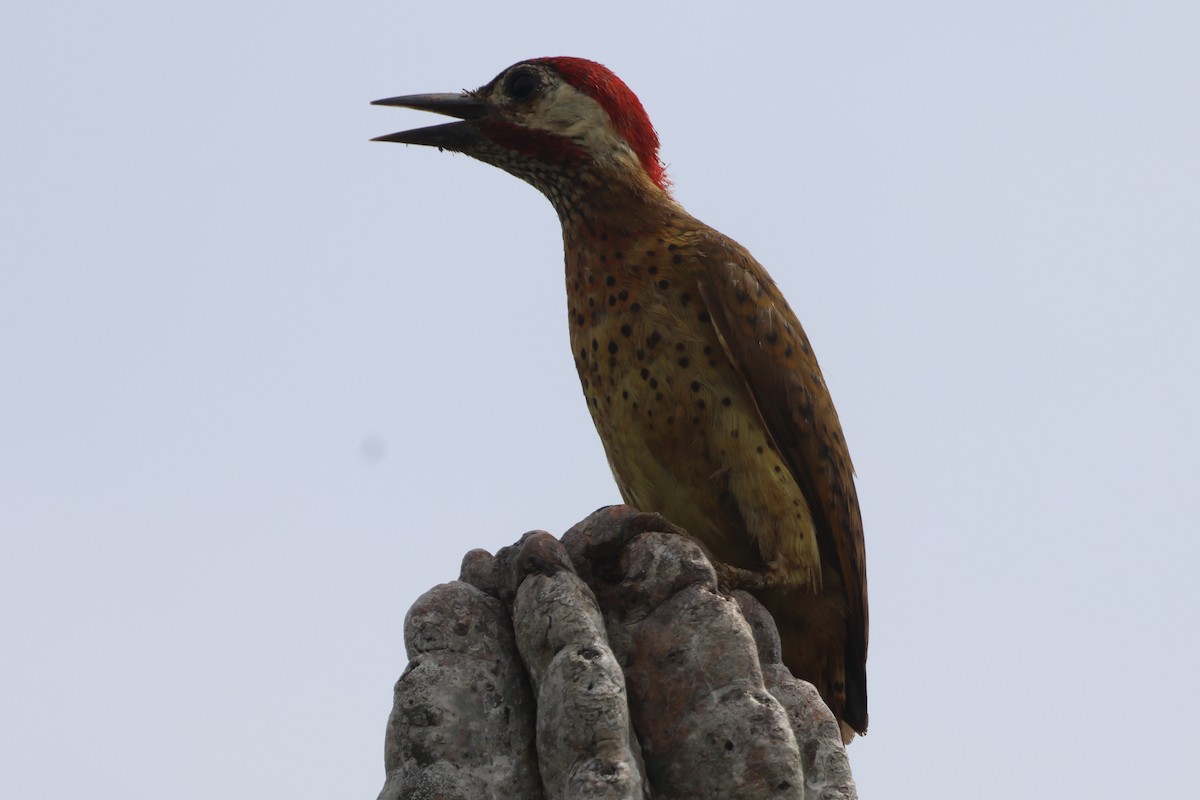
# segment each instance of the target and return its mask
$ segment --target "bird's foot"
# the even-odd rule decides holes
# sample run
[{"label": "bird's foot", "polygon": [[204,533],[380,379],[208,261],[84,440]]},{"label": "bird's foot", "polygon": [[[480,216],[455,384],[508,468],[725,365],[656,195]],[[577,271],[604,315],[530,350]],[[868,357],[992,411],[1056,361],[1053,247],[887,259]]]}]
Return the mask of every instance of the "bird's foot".
[{"label": "bird's foot", "polygon": [[793,587],[797,585],[796,577],[793,572],[768,565],[764,568],[754,569],[741,568],[714,561],[714,568],[717,574],[718,586],[724,591],[744,590],[751,592]]},{"label": "bird's foot", "polygon": [[717,576],[718,586],[722,591],[727,593],[737,590],[755,591],[765,589],[771,585],[766,574],[760,571],[736,567],[723,563],[714,561],[713,565]]}]

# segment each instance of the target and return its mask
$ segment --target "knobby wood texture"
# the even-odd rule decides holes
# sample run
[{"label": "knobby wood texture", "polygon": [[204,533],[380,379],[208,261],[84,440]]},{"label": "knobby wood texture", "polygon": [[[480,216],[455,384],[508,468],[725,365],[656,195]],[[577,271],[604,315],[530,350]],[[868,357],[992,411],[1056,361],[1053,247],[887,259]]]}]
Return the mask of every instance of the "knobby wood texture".
[{"label": "knobby wood texture", "polygon": [[854,784],[836,720],[810,684],[795,679],[782,664],[778,633],[768,612],[746,592],[723,593],[715,570],[698,544],[661,517],[616,505],[596,512],[558,539],[545,532],[531,532],[493,556],[478,549],[465,556],[459,580],[433,587],[411,607],[404,623],[409,665],[396,685],[385,745],[386,781],[378,800],[449,798],[715,798],[826,800],[855,798]]}]

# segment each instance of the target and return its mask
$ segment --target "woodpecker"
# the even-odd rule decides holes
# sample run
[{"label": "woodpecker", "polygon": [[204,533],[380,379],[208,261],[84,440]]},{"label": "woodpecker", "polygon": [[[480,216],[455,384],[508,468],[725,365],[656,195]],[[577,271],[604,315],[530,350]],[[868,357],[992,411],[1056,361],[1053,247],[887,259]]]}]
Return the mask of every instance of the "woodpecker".
[{"label": "woodpecker", "polygon": [[517,63],[477,90],[453,94],[418,94],[379,100],[374,104],[430,111],[459,121],[377,137],[379,141],[431,146],[464,154],[500,168],[538,188],[553,204],[562,225],[571,349],[587,403],[623,500],[644,511],[659,512],[698,539],[716,560],[743,575],[778,623],[785,663],[795,675],[814,684],[841,724],[845,741],[867,729],[866,665],[868,621],[864,539],[851,459],[834,406],[805,331],[768,273],[741,245],[689,215],[671,195],[657,135],[640,101],[625,83],[600,63],[573,57],[547,57]]}]

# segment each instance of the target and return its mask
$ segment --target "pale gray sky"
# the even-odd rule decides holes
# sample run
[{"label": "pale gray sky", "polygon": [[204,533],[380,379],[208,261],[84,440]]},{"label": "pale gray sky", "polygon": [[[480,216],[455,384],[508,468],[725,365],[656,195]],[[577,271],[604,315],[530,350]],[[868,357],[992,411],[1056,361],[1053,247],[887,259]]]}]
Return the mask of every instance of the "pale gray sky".
[{"label": "pale gray sky", "polygon": [[858,470],[867,535],[871,606],[871,734],[850,749],[863,797],[1170,796],[1193,784],[1200,598],[1196,520],[1200,320],[1200,6],[1193,2],[773,3],[760,12],[707,11],[692,3],[233,3],[112,2],[23,4],[0,23],[0,215],[0,754],[0,797],[17,798],[373,797],[382,783],[382,738],[393,682],[403,668],[403,611],[428,586],[454,577],[466,550],[505,546],[530,528],[560,532],[617,495],[585,408],[568,349],[560,234],[552,208],[536,191],[494,168],[437,151],[367,143],[369,137],[423,124],[423,114],[367,106],[380,96],[475,87],[523,57],[568,54],[604,61],[634,88],[658,126],[677,197],[694,214],[742,242],[770,269],[807,327],[832,388]]}]

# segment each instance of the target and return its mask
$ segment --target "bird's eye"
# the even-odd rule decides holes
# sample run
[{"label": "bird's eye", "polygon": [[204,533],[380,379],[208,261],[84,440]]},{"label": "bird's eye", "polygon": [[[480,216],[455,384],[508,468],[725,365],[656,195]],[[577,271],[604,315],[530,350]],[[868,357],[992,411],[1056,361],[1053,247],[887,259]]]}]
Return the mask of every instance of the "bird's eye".
[{"label": "bird's eye", "polygon": [[506,91],[514,100],[523,101],[531,98],[541,89],[541,78],[536,72],[520,70],[510,74],[506,80]]}]

